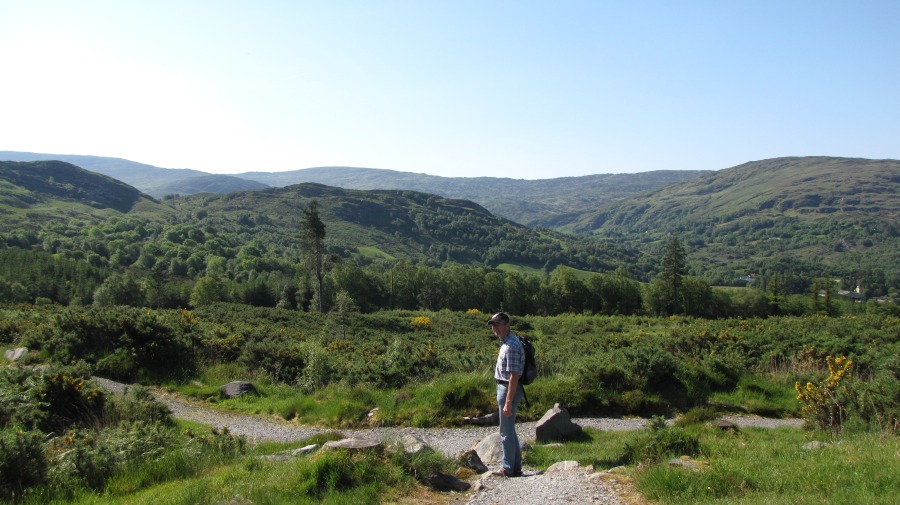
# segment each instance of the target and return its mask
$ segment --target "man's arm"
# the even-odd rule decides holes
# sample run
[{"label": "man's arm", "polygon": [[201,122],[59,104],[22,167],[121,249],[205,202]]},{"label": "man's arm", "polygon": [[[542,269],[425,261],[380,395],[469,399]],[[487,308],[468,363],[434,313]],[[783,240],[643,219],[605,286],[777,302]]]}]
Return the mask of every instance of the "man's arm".
[{"label": "man's arm", "polygon": [[508,417],[512,415],[512,409],[513,401],[517,392],[520,374],[515,372],[510,372],[510,377],[507,390],[506,398],[503,409],[503,415]]}]

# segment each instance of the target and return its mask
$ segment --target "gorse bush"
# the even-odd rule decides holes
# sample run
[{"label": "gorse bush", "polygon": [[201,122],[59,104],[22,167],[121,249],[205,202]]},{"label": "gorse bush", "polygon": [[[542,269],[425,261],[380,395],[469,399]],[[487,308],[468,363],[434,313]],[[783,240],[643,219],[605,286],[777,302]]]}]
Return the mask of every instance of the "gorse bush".
[{"label": "gorse bush", "polygon": [[847,383],[850,378],[850,371],[854,362],[843,357],[837,357],[827,356],[828,376],[818,384],[809,381],[803,386],[799,381],[794,385],[798,393],[797,399],[801,404],[801,411],[805,419],[811,424],[824,431],[839,434],[850,412],[849,404],[851,396]]},{"label": "gorse bush", "polygon": [[50,368],[40,374],[40,378],[34,389],[34,401],[44,413],[38,426],[45,432],[61,432],[73,426],[85,426],[94,424],[103,417],[103,411],[106,399],[105,393],[89,381],[89,369],[82,363],[74,366]]},{"label": "gorse bush", "polygon": [[49,465],[44,452],[43,442],[44,434],[36,431],[25,431],[15,428],[2,428],[0,432],[0,500],[7,501],[12,501],[21,496],[29,489],[45,483]]},{"label": "gorse bush", "polygon": [[133,381],[141,377],[156,379],[172,376],[181,376],[194,370],[196,359],[194,355],[191,335],[180,333],[181,327],[160,317],[167,313],[128,308],[93,308],[89,309],[69,309],[55,316],[49,328],[49,334],[44,341],[35,339],[30,342],[33,347],[43,349],[58,363],[69,363],[76,360],[82,360],[94,366],[98,372],[109,378],[126,381]]}]

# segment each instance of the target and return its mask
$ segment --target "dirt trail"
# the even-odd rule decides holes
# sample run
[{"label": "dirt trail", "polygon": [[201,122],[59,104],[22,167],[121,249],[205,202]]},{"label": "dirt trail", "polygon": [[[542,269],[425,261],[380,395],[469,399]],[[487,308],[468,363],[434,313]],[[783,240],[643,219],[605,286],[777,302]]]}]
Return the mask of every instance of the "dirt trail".
[{"label": "dirt trail", "polygon": [[[434,449],[452,458],[467,450],[483,438],[497,430],[496,426],[457,428],[376,427],[365,429],[339,430],[302,426],[274,416],[268,417],[227,412],[213,409],[199,401],[188,399],[176,394],[154,390],[153,395],[171,410],[174,417],[218,428],[227,428],[231,433],[244,436],[252,443],[263,441],[290,442],[301,441],[319,433],[337,431],[347,437],[373,439],[389,442],[408,434],[418,437]],[[428,499],[418,497],[417,502],[481,505],[512,503],[519,505],[545,505],[549,503],[588,503],[604,505],[638,505],[645,502],[634,490],[628,477],[620,474],[569,467],[539,472],[527,469],[524,477],[509,479],[486,475],[474,478],[474,491],[466,494],[432,496]],[[607,431],[643,429],[648,421],[643,419],[590,418],[572,419],[579,425]],[[787,420],[742,416],[725,418],[740,427],[752,426],[772,428],[780,426],[802,426],[802,421],[794,419]],[[535,437],[535,422],[517,423],[520,438],[532,442]],[[107,379],[95,378],[98,384],[114,393],[122,394],[128,386]]]}]

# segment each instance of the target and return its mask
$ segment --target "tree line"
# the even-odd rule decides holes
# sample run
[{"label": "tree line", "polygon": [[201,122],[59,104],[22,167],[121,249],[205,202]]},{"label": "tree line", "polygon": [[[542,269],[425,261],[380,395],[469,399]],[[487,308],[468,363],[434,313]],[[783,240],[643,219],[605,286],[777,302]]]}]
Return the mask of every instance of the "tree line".
[{"label": "tree line", "polygon": [[260,307],[275,307],[306,311],[371,312],[396,309],[415,310],[491,311],[504,310],[517,314],[550,315],[569,313],[639,315],[690,315],[700,317],[764,317],[769,315],[822,313],[829,314],[863,310],[896,311],[896,304],[873,302],[851,306],[841,302],[825,281],[816,283],[816,293],[790,294],[782,289],[777,275],[767,283],[768,289],[714,289],[705,279],[684,274],[684,261],[676,246],[667,259],[672,263],[651,283],[638,282],[623,265],[611,273],[588,273],[562,266],[542,275],[454,264],[437,267],[403,261],[390,262],[378,261],[363,265],[322,253],[321,280],[314,269],[299,264],[293,272],[263,272],[233,277],[209,272],[195,280],[174,277],[160,269],[109,270],[39,252],[10,248],[0,250],[0,303],[56,303],[64,305],[127,306],[159,308],[194,308],[225,301]]}]

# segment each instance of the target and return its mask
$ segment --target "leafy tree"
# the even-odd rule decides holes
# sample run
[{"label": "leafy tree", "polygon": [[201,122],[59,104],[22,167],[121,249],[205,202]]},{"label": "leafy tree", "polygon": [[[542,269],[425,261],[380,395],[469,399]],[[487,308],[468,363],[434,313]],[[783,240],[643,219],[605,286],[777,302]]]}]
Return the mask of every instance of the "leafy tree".
[{"label": "leafy tree", "polygon": [[193,289],[190,296],[190,302],[192,306],[197,307],[208,305],[212,303],[227,300],[227,291],[225,286],[218,278],[211,276],[204,276],[198,280]]},{"label": "leafy tree", "polygon": [[585,307],[585,302],[588,296],[588,292],[584,285],[576,275],[574,270],[568,267],[562,266],[558,266],[550,275],[549,282],[549,286],[554,298],[555,313],[580,313]]},{"label": "leafy tree", "polygon": [[713,305],[713,296],[711,286],[704,279],[697,277],[689,277],[687,276],[682,279],[682,285],[680,294],[679,305],[686,314],[699,317],[715,317],[716,314],[712,313]]},{"label": "leafy tree", "polygon": [[101,286],[94,292],[93,299],[93,305],[99,307],[105,307],[121,305],[134,306],[143,306],[145,301],[140,284],[130,275],[113,274],[105,280]]},{"label": "leafy tree", "polygon": [[312,200],[309,205],[303,212],[303,219],[301,225],[301,246],[305,254],[305,261],[307,268],[311,269],[318,283],[318,308],[320,312],[324,312],[324,264],[326,227],[320,218],[318,211],[318,204],[317,200]]}]

